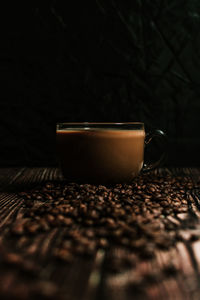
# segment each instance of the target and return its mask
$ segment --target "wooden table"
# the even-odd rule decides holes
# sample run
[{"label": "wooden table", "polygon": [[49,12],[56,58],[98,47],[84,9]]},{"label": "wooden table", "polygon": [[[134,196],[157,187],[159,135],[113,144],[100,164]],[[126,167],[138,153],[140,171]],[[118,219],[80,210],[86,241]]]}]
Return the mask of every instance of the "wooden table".
[{"label": "wooden table", "polygon": [[[14,221],[25,217],[23,207],[24,201],[19,193],[45,181],[61,180],[61,175],[58,169],[54,168],[1,168],[0,173],[0,299],[34,299],[38,297],[49,299],[91,300],[95,299],[99,300],[160,299],[200,299],[200,217],[198,191],[198,186],[190,195],[194,200],[191,205],[189,212],[196,220],[196,225],[191,228],[188,224],[182,231],[182,240],[178,241],[174,246],[167,250],[157,250],[154,257],[149,260],[136,260],[132,267],[125,268],[119,272],[107,272],[106,265],[113,254],[117,257],[126,256],[126,250],[116,248],[111,250],[99,250],[91,257],[86,259],[77,256],[76,260],[72,263],[51,261],[48,258],[61,239],[65,229],[60,227],[35,235],[29,235],[28,239],[21,236],[17,238],[11,237],[8,233]],[[192,177],[194,181],[198,182],[200,177],[200,170],[195,168],[175,168],[164,171],[170,174]],[[160,169],[156,171],[159,175],[164,170]],[[171,222],[177,222],[172,217]],[[195,239],[190,238],[195,235]]]}]

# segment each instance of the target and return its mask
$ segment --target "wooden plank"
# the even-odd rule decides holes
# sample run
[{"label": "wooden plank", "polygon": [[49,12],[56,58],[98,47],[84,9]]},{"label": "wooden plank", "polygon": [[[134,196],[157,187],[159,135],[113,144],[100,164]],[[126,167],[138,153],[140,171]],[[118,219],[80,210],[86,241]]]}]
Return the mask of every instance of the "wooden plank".
[{"label": "wooden plank", "polygon": [[[15,173],[10,182],[9,193],[1,193],[0,196],[2,227],[5,225],[5,230],[0,232],[5,235],[4,240],[5,239],[4,244],[11,253],[10,256],[15,260],[15,253],[20,253],[21,257],[23,257],[25,268],[26,265],[30,265],[29,274],[33,273],[36,269],[38,273],[38,278],[33,280],[34,286],[37,286],[41,282],[49,287],[49,286],[54,287],[56,291],[59,284],[59,292],[56,299],[59,299],[62,295],[66,295],[65,299],[81,299],[86,289],[93,263],[93,259],[88,260],[78,259],[73,263],[73,266],[67,263],[51,263],[50,258],[53,250],[62,238],[64,231],[55,229],[47,233],[40,234],[36,236],[32,236],[11,240],[6,236],[7,232],[6,229],[14,220],[23,219],[23,209],[19,207],[23,205],[23,199],[17,194],[20,192],[34,187],[46,181],[58,180],[61,176],[59,170],[54,168],[28,168],[23,170],[18,177]],[[17,295],[18,291],[20,285],[17,278],[15,272],[15,262],[13,262],[8,266],[14,264],[13,273],[6,274],[3,284],[6,285],[5,280],[9,280],[10,284],[6,289],[8,296],[13,298],[14,300]],[[45,291],[42,292],[42,288],[40,288],[38,292],[41,296],[45,296]],[[31,285],[29,291],[25,289],[28,298],[30,295]],[[13,291],[10,295],[9,293],[11,286]],[[77,284],[79,281],[79,287],[77,290]],[[2,292],[0,288],[0,296]]]},{"label": "wooden plank", "polygon": [[5,191],[6,188],[12,184],[15,180],[15,179],[21,175],[24,169],[25,168],[0,168],[0,191]]}]

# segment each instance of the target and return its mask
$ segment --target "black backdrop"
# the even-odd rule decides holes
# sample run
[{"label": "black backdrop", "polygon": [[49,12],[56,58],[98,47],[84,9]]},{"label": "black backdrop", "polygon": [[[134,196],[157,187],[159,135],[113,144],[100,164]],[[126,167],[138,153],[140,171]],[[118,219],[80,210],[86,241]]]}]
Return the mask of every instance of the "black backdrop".
[{"label": "black backdrop", "polygon": [[167,165],[200,166],[200,146],[199,121],[200,105],[199,101],[200,87],[200,47],[199,43],[200,23],[200,5],[195,0],[157,1],[130,1],[98,0],[86,3],[82,1],[72,1],[68,4],[63,1],[29,1],[21,8],[18,3],[9,3],[3,11],[5,17],[1,56],[2,81],[0,111],[0,166],[25,165],[29,166],[56,165],[55,146],[55,123],[65,121],[140,121],[145,122],[147,128],[160,128],[168,134],[169,142],[167,150],[168,154]]}]

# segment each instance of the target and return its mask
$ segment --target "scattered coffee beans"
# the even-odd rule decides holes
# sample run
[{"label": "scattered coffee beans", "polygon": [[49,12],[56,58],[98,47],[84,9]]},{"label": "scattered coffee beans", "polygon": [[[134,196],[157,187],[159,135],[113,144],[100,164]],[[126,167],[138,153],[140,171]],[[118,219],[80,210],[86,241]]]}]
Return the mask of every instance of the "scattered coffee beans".
[{"label": "scattered coffee beans", "polygon": [[167,249],[173,245],[177,239],[181,239],[183,235],[179,235],[179,231],[190,218],[190,210],[188,204],[188,193],[194,186],[191,179],[186,177],[157,176],[152,174],[137,177],[131,184],[116,184],[111,186],[57,182],[49,182],[42,185],[33,190],[20,193],[24,200],[25,210],[25,218],[16,221],[12,227],[12,234],[17,236],[36,235],[41,232],[49,231],[55,228],[63,227],[66,228],[66,232],[60,244],[55,250],[54,256],[60,259],[68,262],[73,261],[74,255],[92,255],[99,248],[108,248],[115,244],[127,248],[136,253],[143,258],[150,258],[154,255],[154,251],[156,247]]}]

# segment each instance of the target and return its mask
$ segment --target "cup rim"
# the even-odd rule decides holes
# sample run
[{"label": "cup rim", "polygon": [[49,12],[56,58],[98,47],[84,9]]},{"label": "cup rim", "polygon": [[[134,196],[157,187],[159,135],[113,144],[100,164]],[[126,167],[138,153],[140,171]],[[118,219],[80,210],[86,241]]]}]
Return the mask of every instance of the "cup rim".
[{"label": "cup rim", "polygon": [[62,125],[68,125],[66,126],[71,125],[143,125],[144,127],[144,123],[142,122],[60,122],[56,123],[57,126]]}]

